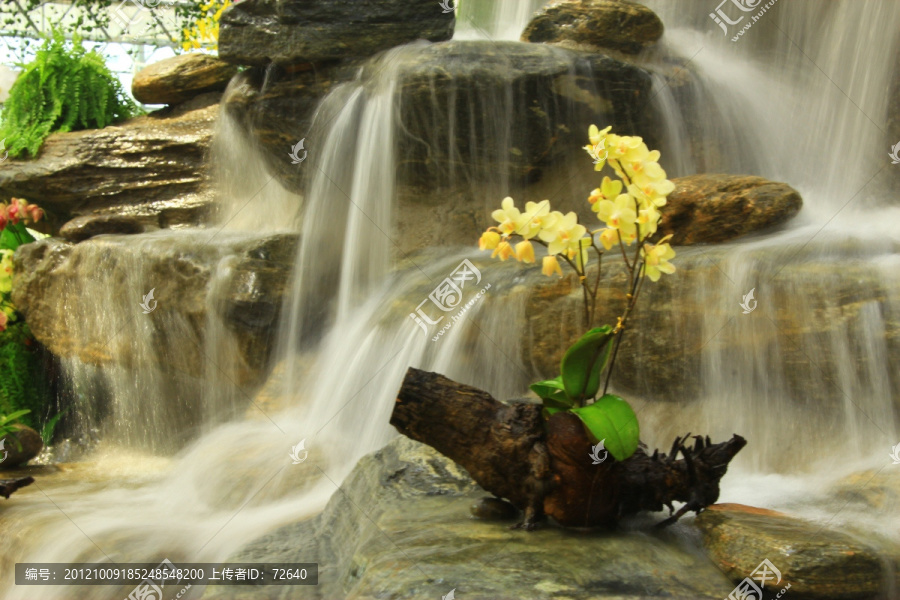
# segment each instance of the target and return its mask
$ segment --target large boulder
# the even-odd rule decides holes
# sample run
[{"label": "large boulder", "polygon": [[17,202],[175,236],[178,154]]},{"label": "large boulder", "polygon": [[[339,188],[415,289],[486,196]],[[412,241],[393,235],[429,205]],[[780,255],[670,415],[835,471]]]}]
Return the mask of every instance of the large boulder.
[{"label": "large boulder", "polygon": [[625,0],[558,0],[548,4],[538,12],[522,33],[522,41],[552,43],[571,45],[599,50],[610,49],[633,54],[657,42],[664,32],[663,22],[653,11],[643,5]]},{"label": "large boulder", "polygon": [[[231,562],[315,562],[319,564],[318,586],[269,586],[248,591],[236,586],[209,586],[204,593],[203,600],[339,598],[348,600],[441,598],[455,589],[455,597],[477,600],[541,599],[589,600],[614,597],[623,600],[654,598],[685,600],[725,598],[733,586],[697,549],[685,548],[678,541],[641,532],[594,533],[570,531],[550,526],[525,534],[510,529],[508,523],[472,519],[470,505],[486,495],[460,467],[432,449],[405,438],[398,438],[376,453],[363,457],[319,516],[282,527],[254,541],[227,560]],[[316,474],[321,467],[314,458],[292,469],[304,469]]]},{"label": "large boulder", "polygon": [[400,137],[398,144],[401,180],[428,190],[479,181],[490,181],[505,173],[514,184],[532,182],[585,143],[587,125],[594,122],[610,125],[620,134],[643,134],[653,139],[652,121],[646,108],[651,92],[651,77],[645,70],[606,56],[538,45],[527,45],[515,42],[483,42],[455,41],[423,47],[420,51],[406,56],[406,63],[399,68]]},{"label": "large boulder", "polygon": [[659,229],[661,235],[672,234],[671,244],[678,245],[724,242],[747,234],[768,229],[782,224],[796,216],[802,206],[802,199],[798,192],[788,185],[753,176],[699,174],[675,179],[676,188],[668,197]]},{"label": "large boulder", "polygon": [[376,2],[358,2],[351,0],[246,0],[231,6],[222,16],[218,44],[219,58],[235,64],[264,66],[270,63],[289,64],[371,56],[380,51],[420,39],[439,41],[450,39],[454,31],[455,17],[453,11],[442,11],[436,0],[380,0]]},{"label": "large boulder", "polygon": [[712,560],[736,585],[752,575],[766,558],[769,562],[764,590],[773,595],[789,584],[789,595],[809,599],[846,600],[875,597],[884,591],[887,573],[878,552],[853,536],[777,512],[736,504],[712,505],[694,520],[703,535],[703,542]]},{"label": "large boulder", "polygon": [[[95,365],[116,365],[165,370],[196,378],[203,374],[205,337],[214,333],[209,323],[219,320],[237,341],[239,356],[228,376],[239,385],[254,385],[265,376],[275,328],[293,265],[297,236],[292,234],[257,237],[221,235],[223,239],[212,244],[208,230],[125,235],[108,235],[73,244],[53,237],[19,247],[15,256],[16,276],[13,292],[14,303],[24,315],[35,338],[57,356]],[[101,296],[120,299],[98,321],[88,298]],[[181,340],[166,352],[151,351],[157,343],[162,343],[177,331]],[[142,315],[141,298],[153,288],[155,296],[146,304],[154,310]]]},{"label": "large boulder", "polygon": [[38,157],[31,160],[9,159],[0,164],[0,195],[24,197],[44,208],[50,218],[60,224],[76,216],[114,213],[150,217],[160,226],[200,223],[212,206],[213,194],[207,177],[206,158],[218,111],[219,93],[204,95],[172,108],[156,112],[101,129],[52,134],[47,138]]},{"label": "large boulder", "polygon": [[132,95],[139,101],[146,104],[175,104],[189,100],[203,93],[224,90],[232,76],[236,74],[238,68],[209,55],[197,53],[190,53],[176,56],[153,63],[138,71],[132,82]]}]

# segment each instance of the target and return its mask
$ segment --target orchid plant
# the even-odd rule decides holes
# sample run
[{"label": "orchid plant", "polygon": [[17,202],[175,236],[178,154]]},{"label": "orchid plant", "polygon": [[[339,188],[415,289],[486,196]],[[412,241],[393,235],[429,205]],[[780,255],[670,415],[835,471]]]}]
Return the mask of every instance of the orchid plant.
[{"label": "orchid plant", "polygon": [[[517,208],[513,199],[508,196],[491,216],[499,224],[486,229],[479,241],[479,247],[504,261],[512,257],[521,262],[535,263],[534,242],[546,247],[547,255],[542,258],[542,273],[548,276],[562,276],[561,259],[576,273],[582,286],[585,329],[594,323],[604,253],[610,250],[621,254],[627,275],[626,304],[616,323],[590,329],[566,351],[562,359],[558,378],[534,383],[530,388],[543,400],[545,418],[562,411],[570,411],[579,417],[593,442],[602,442],[616,460],[624,460],[634,453],[639,443],[639,426],[634,411],[625,400],[607,391],[621,339],[646,279],[657,282],[663,274],[675,273],[675,266],[669,261],[676,256],[667,235],[652,244],[667,197],[675,188],[659,164],[660,153],[647,147],[641,137],[612,135],[610,126],[602,130],[591,124],[586,150],[593,160],[595,171],[602,171],[608,164],[619,179],[604,177],[599,188],[592,190],[587,199],[603,226],[593,230],[579,223],[576,213],[553,211],[548,200],[526,203],[524,212]],[[592,256],[598,260],[597,273],[592,279],[588,277],[587,267]],[[606,374],[600,397],[601,381],[605,370]]]}]

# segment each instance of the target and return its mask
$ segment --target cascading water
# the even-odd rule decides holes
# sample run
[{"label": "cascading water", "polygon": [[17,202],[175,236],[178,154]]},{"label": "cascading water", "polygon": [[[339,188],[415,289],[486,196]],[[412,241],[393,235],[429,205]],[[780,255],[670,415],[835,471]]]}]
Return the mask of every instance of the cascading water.
[{"label": "cascading water", "polygon": [[[358,80],[337,87],[319,107],[313,128],[321,142],[304,167],[313,173],[303,196],[301,238],[290,300],[284,311],[277,362],[282,409],[214,426],[172,460],[121,445],[156,448],[172,439],[157,435],[187,410],[190,397],[206,397],[209,410],[186,423],[186,430],[233,416],[246,402],[212,369],[176,382],[149,367],[163,351],[171,363],[186,362],[189,346],[172,341],[194,339],[196,329],[175,322],[164,326],[169,343],[161,346],[144,330],[146,321],[127,321],[137,307],[84,305],[72,317],[85,321],[84,336],[119,336],[133,357],[134,368],[98,368],[74,361],[66,367],[73,388],[87,398],[102,387],[114,425],[97,417],[88,428],[112,427],[91,461],[37,485],[50,501],[5,507],[0,532],[20,540],[0,561],[0,572],[10,573],[16,561],[219,561],[264,532],[318,513],[359,458],[394,436],[388,422],[393,396],[409,365],[438,371],[506,398],[523,394],[529,375],[503,348],[514,348],[523,304],[504,295],[517,284],[515,270],[478,265],[492,291],[435,343],[408,316],[442,279],[475,253],[464,251],[408,257],[394,270],[397,118],[394,101],[402,58],[428,46],[414,45],[393,50],[361,70]],[[683,251],[713,261],[718,267],[701,288],[684,291],[680,301],[707,305],[703,331],[712,342],[701,349],[701,398],[686,407],[649,403],[640,414],[647,443],[668,446],[673,435],[702,430],[719,439],[737,431],[752,441],[723,488],[723,499],[777,507],[795,500],[772,471],[798,469],[785,455],[796,452],[803,459],[840,451],[846,471],[870,465],[869,456],[885,452],[896,435],[897,375],[890,373],[885,325],[896,313],[897,211],[862,212],[856,205],[889,203],[878,177],[868,183],[886,161],[881,131],[889,72],[884,56],[896,56],[899,12],[883,3],[835,0],[815,26],[808,17],[822,5],[783,2],[738,43],[721,39],[706,2],[689,3],[695,11],[647,1],[670,27],[664,41],[668,51],[691,60],[694,81],[679,91],[657,74],[655,96],[666,123],[663,144],[669,159],[670,178],[699,169],[758,174],[794,185],[804,196],[806,208],[794,229],[756,241]],[[236,125],[223,116],[217,143],[253,176],[233,179],[219,222],[246,232],[293,220],[302,199],[277,188]],[[230,268],[234,234],[208,231],[153,234],[142,238],[127,271],[139,298],[148,279],[140,270],[140,251],[155,245],[192,253],[200,241],[214,274]],[[793,347],[779,334],[786,325],[815,333],[816,319],[840,317],[837,299],[853,288],[827,265],[859,264],[886,292],[862,297],[853,317]],[[212,364],[223,367],[234,361],[233,341],[210,310],[201,346]],[[490,16],[470,17],[488,37],[514,39],[526,19],[505,17],[491,5]],[[752,286],[758,288],[759,312],[743,316],[737,303]],[[716,151],[687,153],[692,123]],[[81,598],[124,598],[129,590],[79,588]],[[311,453],[305,465],[292,465],[287,452],[302,439]],[[4,576],[0,596],[31,599],[31,588],[15,588]],[[108,298],[100,277],[92,294],[79,281],[81,297]],[[85,258],[103,272],[103,253],[85,246]],[[806,259],[823,269],[798,273],[788,267]],[[68,598],[63,588],[44,587],[41,598]],[[807,384],[808,397],[797,399],[796,370]],[[744,343],[734,347],[716,338],[721,332]],[[207,304],[219,302],[214,284]],[[531,11],[541,2],[519,2]],[[460,37],[469,36],[461,18]]]}]

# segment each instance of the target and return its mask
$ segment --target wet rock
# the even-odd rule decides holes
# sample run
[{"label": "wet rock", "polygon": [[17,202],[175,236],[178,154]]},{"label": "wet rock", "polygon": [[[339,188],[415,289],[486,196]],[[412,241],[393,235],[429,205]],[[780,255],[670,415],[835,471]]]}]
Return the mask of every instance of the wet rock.
[{"label": "wet rock", "polygon": [[497,178],[498,173],[508,173],[512,182],[521,184],[536,181],[553,165],[559,165],[572,149],[581,149],[586,137],[586,124],[597,122],[611,125],[618,133],[652,133],[644,107],[651,91],[651,76],[642,69],[609,57],[544,46],[505,42],[455,41],[429,46],[411,56],[400,69],[399,96],[401,131],[398,148],[400,181],[429,190]]},{"label": "wet rock", "polygon": [[[874,263],[859,260],[861,248],[855,243],[839,247],[830,241],[812,242],[800,249],[789,245],[757,250],[743,265],[752,283],[736,282],[733,270],[734,247],[677,248],[676,272],[653,283],[647,281],[617,356],[612,386],[626,396],[683,405],[704,397],[709,390],[702,385],[713,356],[735,381],[744,381],[739,365],[751,359],[768,380],[778,381],[785,398],[792,398],[805,419],[822,418],[819,427],[831,427],[829,419],[841,420],[844,392],[833,384],[847,371],[863,373],[871,368],[865,338],[848,336],[849,331],[867,331],[874,312],[881,325],[871,343],[883,347],[889,362],[900,359],[900,315],[889,307],[900,304],[900,289],[890,271]],[[547,278],[540,275],[539,268],[512,264],[527,283],[521,357],[523,364],[532,365],[538,378],[556,377],[564,351],[583,333],[581,289],[575,277]],[[597,324],[614,324],[624,308],[625,273],[620,260],[606,256],[599,290]],[[754,287],[759,307],[751,314],[744,314],[739,302]],[[802,455],[812,450],[796,439],[790,441],[790,451]],[[900,393],[900,377],[886,381],[893,393]],[[849,343],[848,354],[837,350]]]},{"label": "wet rock", "polygon": [[522,33],[522,41],[553,43],[572,43],[597,49],[611,49],[633,54],[654,43],[662,36],[664,29],[662,21],[652,10],[640,4],[623,0],[563,0],[550,3],[538,12]]},{"label": "wet rock", "polygon": [[132,94],[139,101],[145,104],[175,104],[186,101],[204,93],[224,90],[232,76],[238,71],[236,67],[207,54],[191,53],[176,56],[153,63],[140,70],[135,76],[132,85]]},{"label": "wet rock", "polygon": [[283,527],[247,545],[228,560],[260,562],[319,562],[319,586],[269,587],[246,591],[236,587],[208,587],[203,600],[338,598],[350,600],[440,598],[454,588],[456,597],[487,600],[527,598],[531,600],[618,598],[624,600],[663,598],[674,600],[722,600],[735,586],[700,553],[683,547],[670,538],[637,533],[600,534],[568,531],[549,526],[530,533],[510,530],[507,524],[472,519],[468,510],[473,501],[485,496],[459,467],[430,448],[404,438],[396,438],[380,451],[362,458],[323,511],[314,518]]},{"label": "wet rock", "polygon": [[882,591],[885,576],[884,567],[875,551],[849,535],[778,512],[735,504],[712,505],[695,519],[695,523],[702,533],[704,543],[712,560],[736,585],[751,574],[765,558],[781,572],[781,581],[768,581],[765,590],[774,594],[790,583],[789,595],[805,598],[836,600],[873,597]]},{"label": "wet rock", "polygon": [[504,500],[492,497],[488,497],[479,500],[471,505],[470,511],[474,517],[484,520],[502,521],[516,519],[520,513],[515,506]]},{"label": "wet rock", "polygon": [[[293,266],[297,235],[277,235],[249,239],[245,236],[210,244],[208,236],[200,232],[185,240],[153,234],[122,236],[111,235],[89,239],[76,245],[57,238],[49,238],[19,247],[14,259],[17,273],[13,294],[15,305],[24,314],[34,336],[56,356],[77,358],[89,364],[132,364],[136,359],[130,341],[103,333],[101,328],[83,327],[71,308],[84,302],[82,286],[72,286],[71,282],[96,277],[92,270],[98,256],[102,258],[104,273],[112,287],[105,292],[123,298],[135,295],[128,283],[137,260],[146,282],[145,290],[155,288],[156,298],[167,305],[166,321],[151,321],[151,330],[161,344],[167,344],[167,324],[177,323],[183,340],[178,342],[179,352],[155,353],[152,359],[165,369],[197,377],[203,372],[202,341],[208,329],[210,288],[215,285],[219,299],[215,307],[225,327],[236,334],[240,358],[229,377],[239,384],[253,385],[266,374],[275,328]],[[139,296],[134,298],[134,309],[139,313]]]},{"label": "wet rock", "polygon": [[13,424],[14,431],[0,437],[0,470],[13,468],[23,465],[32,459],[38,456],[43,448],[43,442],[39,433],[31,428],[21,424]]},{"label": "wet rock", "polygon": [[719,175],[702,174],[674,179],[676,189],[668,198],[660,228],[660,235],[673,234],[671,244],[676,245],[723,242],[751,233],[765,230],[782,224],[793,218],[802,208],[802,200],[798,192],[788,185],[753,176]]},{"label": "wet rock", "polygon": [[96,214],[116,214],[155,218],[160,226],[200,222],[211,206],[213,195],[208,183],[205,159],[218,109],[218,94],[200,96],[189,102],[102,129],[53,134],[48,137],[38,157],[32,160],[9,159],[0,164],[0,195],[24,197],[44,208],[50,218],[61,224],[77,216]]},{"label": "wet rock", "polygon": [[218,44],[219,58],[234,64],[263,66],[270,63],[285,64],[371,56],[380,51],[419,39],[440,41],[452,38],[455,21],[455,13],[442,11],[435,0],[382,0],[378,2],[353,2],[329,0],[246,0],[230,7],[222,16]]},{"label": "wet rock", "polygon": [[66,240],[77,243],[98,235],[107,234],[138,234],[152,229],[156,226],[147,222],[149,220],[130,215],[105,214],[107,215],[94,215],[77,217],[66,223],[59,229],[59,236]]}]

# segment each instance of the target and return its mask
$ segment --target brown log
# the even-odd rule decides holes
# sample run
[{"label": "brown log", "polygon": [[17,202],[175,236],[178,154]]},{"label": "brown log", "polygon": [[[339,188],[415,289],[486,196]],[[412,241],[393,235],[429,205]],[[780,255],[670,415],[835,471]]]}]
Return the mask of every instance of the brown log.
[{"label": "brown log", "polygon": [[7,499],[12,493],[21,488],[34,483],[34,479],[31,477],[23,477],[25,478],[7,479],[0,479],[0,495]]},{"label": "brown log", "polygon": [[695,436],[693,446],[684,445],[690,436],[676,439],[668,456],[657,451],[649,456],[642,447],[621,463],[609,455],[599,464],[593,464],[590,438],[578,417],[568,412],[557,413],[545,421],[539,404],[520,402],[504,404],[483,391],[448,379],[440,375],[410,368],[399,392],[390,423],[406,436],[431,446],[466,469],[481,487],[526,512],[521,526],[531,530],[546,514],[567,527],[613,526],[621,519],[641,511],[658,511],[667,506],[672,515],[674,501],[686,503],[660,526],[669,525],[689,511],[699,512],[718,500],[720,482],[730,461],[747,442],[740,435],[720,444],[712,444],[708,437]]}]

